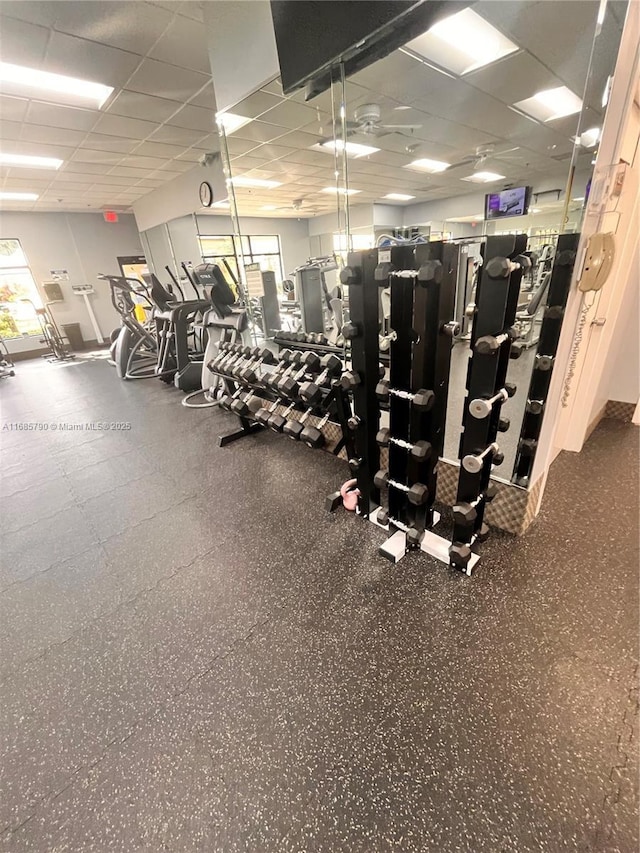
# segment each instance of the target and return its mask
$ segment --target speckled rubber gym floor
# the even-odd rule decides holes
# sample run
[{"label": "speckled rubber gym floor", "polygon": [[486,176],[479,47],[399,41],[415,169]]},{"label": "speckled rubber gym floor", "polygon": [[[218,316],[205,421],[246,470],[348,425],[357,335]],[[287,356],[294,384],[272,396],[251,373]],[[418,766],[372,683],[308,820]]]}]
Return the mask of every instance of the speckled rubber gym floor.
[{"label": "speckled rubber gym floor", "polygon": [[272,434],[255,435],[219,450],[216,436],[234,426],[233,417],[217,410],[189,411],[178,404],[182,394],[155,381],[120,383],[107,363],[97,359],[59,368],[42,362],[18,363],[17,376],[1,386],[2,423],[129,422],[126,431],[1,431],[2,478],[0,848],[4,851],[124,851],[384,853],[388,851],[518,851],[637,851],[638,430],[614,420],[603,421],[580,455],[563,454],[552,467],[541,516],[524,538],[493,535],[471,580],[418,554],[394,567],[376,555],[381,532],[349,514],[326,515],[323,498],[348,476],[343,463]]}]

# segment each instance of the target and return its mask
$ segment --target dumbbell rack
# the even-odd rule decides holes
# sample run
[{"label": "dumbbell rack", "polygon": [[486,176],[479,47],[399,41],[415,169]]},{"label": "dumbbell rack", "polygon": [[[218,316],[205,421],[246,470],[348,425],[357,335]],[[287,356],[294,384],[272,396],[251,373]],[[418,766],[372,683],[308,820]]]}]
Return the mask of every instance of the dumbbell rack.
[{"label": "dumbbell rack", "polygon": [[[306,415],[309,426],[318,426],[318,419],[325,420],[325,427],[330,427],[333,434],[339,433],[340,439],[327,442],[324,448],[336,456],[344,449],[348,457],[353,456],[353,436],[347,425],[351,412],[348,398],[338,379],[334,379],[327,387],[321,402],[311,406],[303,400],[292,397],[286,399],[276,390],[268,386],[264,380],[268,373],[261,369],[261,375],[254,381],[243,380],[235,369],[233,363],[220,367],[212,363],[210,369],[221,378],[225,390],[228,396],[234,396],[239,390],[252,397],[256,407],[270,408],[274,415],[281,415],[288,410],[288,420],[299,421]],[[219,437],[219,446],[223,447],[240,438],[263,430],[265,427],[254,418],[256,411],[249,414],[237,414],[241,428]],[[284,364],[276,364],[275,372],[282,371]],[[329,420],[324,419],[326,415],[330,416]]]},{"label": "dumbbell rack", "polygon": [[530,383],[513,474],[513,480],[517,485],[528,486],[537,449],[544,411],[550,385],[554,361],[557,352],[565,306],[567,301],[580,235],[576,233],[559,235],[550,281],[547,300],[539,335],[538,350]]},{"label": "dumbbell rack", "polygon": [[[473,542],[484,539],[488,531],[483,521],[492,464],[498,457],[498,451],[489,450],[495,441],[499,426],[501,401],[496,402],[488,416],[480,418],[471,415],[469,409],[472,399],[492,399],[505,385],[513,337],[508,333],[515,320],[520,284],[525,260],[519,258],[527,247],[527,235],[489,236],[483,248],[483,263],[476,291],[476,301],[470,343],[471,356],[469,360],[459,455],[461,460],[457,492],[457,505],[464,504],[471,505],[475,510],[472,521],[461,521],[454,506],[454,525],[450,558],[450,564],[470,574],[479,557],[470,550]],[[465,468],[464,458],[473,456],[479,458],[484,453],[479,470],[473,472]],[[478,351],[478,340],[494,338],[498,343],[492,351]]]},{"label": "dumbbell rack", "polygon": [[[453,245],[435,242],[414,246],[401,246],[349,254],[347,267],[342,271],[341,281],[349,286],[352,368],[359,382],[353,387],[356,456],[351,462],[360,494],[357,511],[378,526],[394,532],[380,548],[380,554],[396,563],[412,545],[448,564],[449,541],[430,530],[440,518],[433,508],[437,483],[437,461],[443,450],[452,335],[455,331],[452,322],[457,271],[457,253]],[[380,491],[373,476],[380,466],[380,451],[376,442],[380,413],[376,390],[379,378],[378,288],[389,286],[391,295],[390,387],[397,392],[389,395],[390,437],[388,460],[388,478],[407,488],[389,488],[388,513],[380,510]],[[411,398],[422,388],[435,393],[435,401],[427,411],[413,405]],[[431,453],[425,460],[417,460],[408,453],[408,447],[425,440],[431,445]],[[427,500],[419,505],[412,504],[406,491],[417,484],[428,486]]]}]

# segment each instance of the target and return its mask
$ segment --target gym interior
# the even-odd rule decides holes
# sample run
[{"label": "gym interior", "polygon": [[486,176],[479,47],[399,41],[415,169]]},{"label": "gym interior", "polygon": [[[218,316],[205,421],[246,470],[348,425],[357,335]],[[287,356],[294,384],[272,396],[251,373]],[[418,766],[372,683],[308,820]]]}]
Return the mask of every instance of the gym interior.
[{"label": "gym interior", "polygon": [[0,370],[1,442],[0,849],[8,851],[129,851],[516,852],[638,851],[638,564],[640,4],[632,0],[315,2],[305,0],[3,1],[0,11]]}]

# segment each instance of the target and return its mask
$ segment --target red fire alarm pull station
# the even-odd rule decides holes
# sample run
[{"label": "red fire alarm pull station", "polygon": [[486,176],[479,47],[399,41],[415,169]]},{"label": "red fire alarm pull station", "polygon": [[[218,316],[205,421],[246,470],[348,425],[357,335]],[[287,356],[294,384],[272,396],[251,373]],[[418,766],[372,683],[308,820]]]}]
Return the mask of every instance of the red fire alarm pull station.
[{"label": "red fire alarm pull station", "polygon": [[109,223],[114,223],[118,222],[118,214],[114,211],[104,211],[103,214],[105,221]]}]

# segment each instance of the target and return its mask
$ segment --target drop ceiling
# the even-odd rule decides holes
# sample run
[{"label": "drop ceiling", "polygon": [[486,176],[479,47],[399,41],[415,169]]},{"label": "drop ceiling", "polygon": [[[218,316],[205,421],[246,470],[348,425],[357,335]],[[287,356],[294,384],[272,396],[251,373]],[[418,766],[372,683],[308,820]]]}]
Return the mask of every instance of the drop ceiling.
[{"label": "drop ceiling", "polygon": [[[59,172],[2,167],[0,178],[4,191],[34,191],[41,195],[35,203],[6,204],[12,210],[97,210],[108,206],[127,211],[138,198],[195,166],[203,153],[220,148],[214,125],[215,104],[200,2],[28,2],[5,0],[0,8],[0,34],[3,60],[112,85],[115,91],[101,110],[79,109],[5,96],[0,97],[2,151],[63,158]],[[379,202],[389,191],[414,195],[415,202],[469,193],[473,186],[461,180],[473,167],[429,176],[403,168],[420,157],[456,162],[473,154],[478,146],[493,144],[496,150],[517,149],[482,166],[506,176],[505,182],[535,184],[547,178],[565,179],[578,116],[539,125],[508,108],[543,88],[565,85],[581,96],[598,5],[594,0],[561,0],[557,2],[475,2],[474,9],[518,45],[518,52],[456,80],[399,51],[356,74],[347,83],[347,112],[350,119],[357,105],[380,104],[383,123],[419,124],[409,137],[393,133],[379,138],[358,134],[349,139],[381,148],[371,156],[348,160],[350,186],[361,191],[350,199],[352,204]],[[276,189],[237,189],[241,213],[264,216],[311,216],[335,209],[335,198],[321,191],[333,182],[333,154],[310,149],[331,132],[331,95],[328,91],[307,104],[301,91],[285,99],[276,79],[232,109],[253,120],[227,138],[234,174],[281,182]],[[602,38],[613,62],[625,3],[610,2]],[[601,62],[588,104],[590,127],[602,122],[600,96],[610,69]],[[588,165],[592,154],[584,153],[583,162]]]}]

